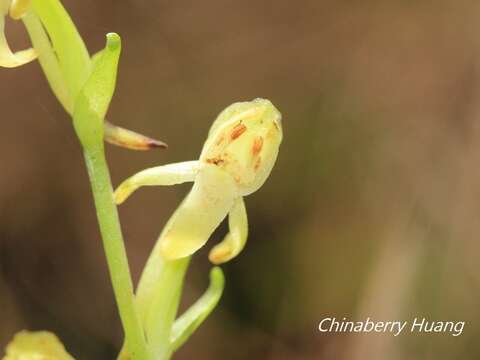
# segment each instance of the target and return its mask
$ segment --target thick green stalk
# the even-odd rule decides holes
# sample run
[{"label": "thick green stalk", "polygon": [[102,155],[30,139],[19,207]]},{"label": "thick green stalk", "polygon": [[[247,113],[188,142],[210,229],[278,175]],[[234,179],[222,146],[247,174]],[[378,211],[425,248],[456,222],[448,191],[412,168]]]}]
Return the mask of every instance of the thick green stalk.
[{"label": "thick green stalk", "polygon": [[183,286],[184,278],[190,262],[190,257],[185,258],[173,261],[165,261],[155,287],[145,321],[145,329],[149,337],[150,348],[156,360],[167,360],[171,357],[173,350],[170,342],[172,327],[176,317]]},{"label": "thick green stalk", "polygon": [[114,291],[125,333],[127,348],[132,359],[145,360],[150,359],[142,329],[135,307],[132,281],[130,273],[116,206],[113,200],[113,191],[107,163],[104,154],[103,143],[83,150],[93,193],[97,215],[113,286]]}]

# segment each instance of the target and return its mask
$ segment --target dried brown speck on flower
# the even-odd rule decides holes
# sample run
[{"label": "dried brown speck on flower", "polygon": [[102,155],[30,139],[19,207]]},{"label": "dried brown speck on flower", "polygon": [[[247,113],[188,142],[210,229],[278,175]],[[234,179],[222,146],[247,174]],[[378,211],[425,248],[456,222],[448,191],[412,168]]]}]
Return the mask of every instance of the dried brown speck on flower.
[{"label": "dried brown speck on flower", "polygon": [[224,161],[221,157],[218,157],[214,158],[206,159],[206,162],[210,164],[213,164],[217,166],[223,164],[224,162]]}]

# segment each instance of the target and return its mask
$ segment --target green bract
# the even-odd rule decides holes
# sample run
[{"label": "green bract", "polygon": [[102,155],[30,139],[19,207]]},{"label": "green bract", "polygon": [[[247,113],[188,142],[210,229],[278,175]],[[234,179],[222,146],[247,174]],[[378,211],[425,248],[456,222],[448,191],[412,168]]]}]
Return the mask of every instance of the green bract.
[{"label": "green bract", "polygon": [[87,146],[92,143],[98,143],[103,142],[104,132],[104,120],[115,89],[118,63],[121,49],[121,42],[120,38],[117,34],[111,33],[107,35],[107,43],[105,49],[102,51],[94,65],[90,75],[76,98],[73,115],[75,129],[83,145]]}]

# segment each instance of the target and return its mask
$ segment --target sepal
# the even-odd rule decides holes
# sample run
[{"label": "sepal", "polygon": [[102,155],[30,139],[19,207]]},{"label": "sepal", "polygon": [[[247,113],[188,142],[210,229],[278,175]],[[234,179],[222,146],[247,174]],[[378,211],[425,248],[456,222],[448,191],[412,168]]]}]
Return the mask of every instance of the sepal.
[{"label": "sepal", "polygon": [[105,121],[104,130],[104,135],[105,141],[111,144],[128,149],[133,150],[138,150],[142,151],[149,150],[157,148],[162,148],[164,149],[168,147],[166,143],[143,135],[133,131],[117,126]]},{"label": "sepal", "polygon": [[13,18],[17,19],[24,15],[29,5],[29,1],[21,0],[23,1],[0,0],[0,67],[11,68],[17,67],[28,63],[36,58],[36,53],[32,48],[15,52],[12,51],[7,41],[5,33],[5,18],[10,13]]}]

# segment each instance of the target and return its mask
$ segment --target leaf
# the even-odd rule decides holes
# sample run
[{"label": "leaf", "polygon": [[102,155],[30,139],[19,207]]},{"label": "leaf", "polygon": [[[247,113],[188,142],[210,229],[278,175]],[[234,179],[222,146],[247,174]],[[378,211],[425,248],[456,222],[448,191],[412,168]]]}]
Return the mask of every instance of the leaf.
[{"label": "leaf", "polygon": [[223,292],[225,280],[224,275],[220,267],[213,267],[210,273],[210,285],[206,292],[183,314],[174,322],[172,329],[170,341],[171,341],[172,350],[175,351],[181,346],[182,346],[208,316],[217,304]]}]

